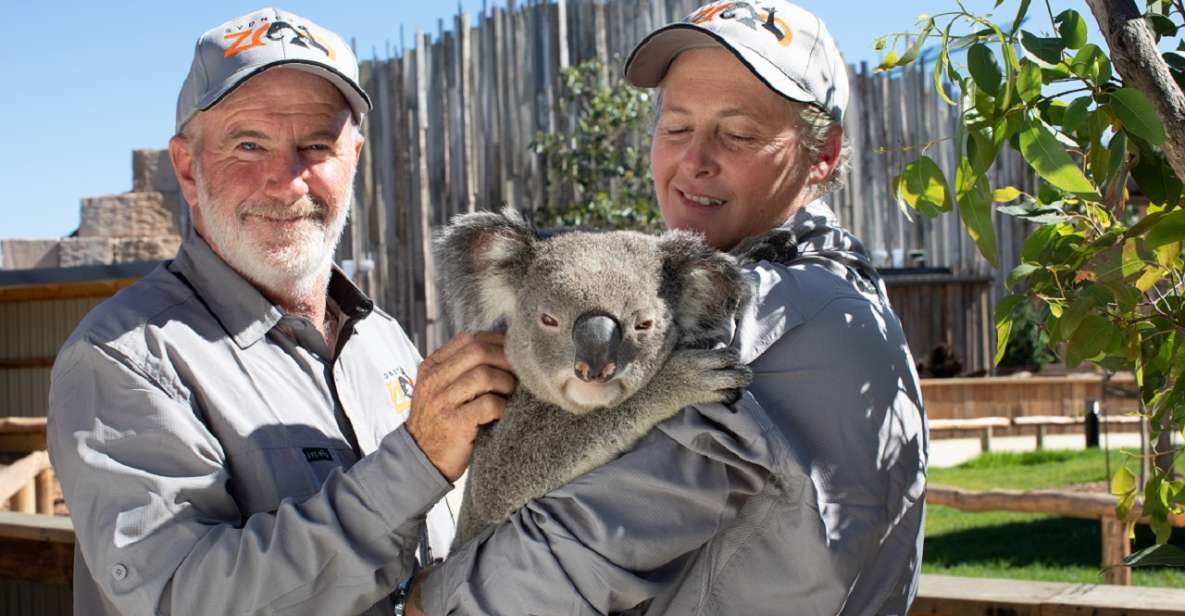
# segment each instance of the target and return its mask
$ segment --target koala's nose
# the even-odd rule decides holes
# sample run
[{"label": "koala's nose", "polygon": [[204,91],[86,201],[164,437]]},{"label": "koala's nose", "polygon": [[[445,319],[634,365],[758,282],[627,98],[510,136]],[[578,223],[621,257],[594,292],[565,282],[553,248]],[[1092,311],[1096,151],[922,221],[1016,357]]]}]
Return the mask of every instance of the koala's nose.
[{"label": "koala's nose", "polygon": [[597,312],[583,315],[577,319],[573,327],[573,338],[575,349],[575,374],[582,380],[588,382],[596,381],[603,382],[608,381],[615,374],[617,367],[617,357],[622,338],[620,326],[612,317]]}]

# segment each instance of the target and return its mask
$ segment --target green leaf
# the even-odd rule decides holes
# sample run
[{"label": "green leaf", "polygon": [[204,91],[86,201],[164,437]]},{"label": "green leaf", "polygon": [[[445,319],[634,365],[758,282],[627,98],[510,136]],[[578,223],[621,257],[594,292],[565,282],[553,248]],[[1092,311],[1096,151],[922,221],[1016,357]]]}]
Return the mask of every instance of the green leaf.
[{"label": "green leaf", "polygon": [[1169,205],[1175,205],[1180,198],[1183,188],[1181,180],[1177,177],[1161,153],[1133,138],[1139,148],[1139,155],[1135,165],[1131,169],[1131,175],[1146,197],[1154,204]]},{"label": "green leaf", "polygon": [[1009,273],[1007,280],[1007,286],[1013,287],[1033,273],[1044,268],[1039,264],[1026,262],[1018,265]]},{"label": "green leaf", "polygon": [[1163,543],[1157,545],[1153,545],[1132,554],[1125,558],[1122,563],[1124,566],[1133,567],[1160,566],[1185,567],[1185,550],[1170,543]]},{"label": "green leaf", "polygon": [[1070,62],[1071,71],[1076,75],[1095,84],[1103,84],[1110,80],[1112,73],[1111,64],[1105,52],[1095,44],[1086,44],[1078,52]]},{"label": "green leaf", "polygon": [[973,174],[969,162],[965,159],[960,162],[955,183],[960,187],[958,196],[959,212],[968,234],[973,240],[986,260],[994,267],[999,267],[999,262],[996,235],[991,216],[992,203],[988,182],[985,176]]},{"label": "green leaf", "polygon": [[1011,35],[1015,34],[1017,30],[1023,22],[1025,18],[1031,2],[1031,0],[1021,0],[1017,13],[1012,23],[1011,29],[1009,34]]},{"label": "green leaf", "polygon": [[1177,35],[1178,27],[1171,19],[1163,15],[1151,14],[1145,16],[1149,26],[1158,37],[1173,37]]},{"label": "green leaf", "polygon": [[1064,45],[1070,49],[1077,49],[1086,43],[1087,37],[1087,26],[1085,21],[1079,13],[1073,10],[1067,9],[1058,15],[1054,20],[1058,27],[1059,34]]},{"label": "green leaf", "polygon": [[1043,68],[1052,68],[1062,61],[1062,53],[1065,48],[1062,38],[1042,38],[1022,29],[1020,40],[1025,56]]},{"label": "green leaf", "polygon": [[1058,226],[1054,224],[1048,224],[1033,231],[1025,240],[1022,247],[1021,257],[1022,261],[1041,261],[1041,257],[1044,252],[1049,246],[1052,240],[1058,231]]},{"label": "green leaf", "polygon": [[997,347],[993,362],[997,366],[1005,353],[1013,324],[1012,312],[1026,297],[1022,294],[1011,294],[1001,299],[997,304],[994,315],[995,325],[997,336]]},{"label": "green leaf", "polygon": [[1089,106],[1093,100],[1091,96],[1087,95],[1075,99],[1068,105],[1063,114],[1061,126],[1066,133],[1072,133],[1078,129],[1086,120]]},{"label": "green leaf", "polygon": [[1164,129],[1154,108],[1150,102],[1142,92],[1132,87],[1125,87],[1116,90],[1110,94],[1110,103],[1115,114],[1122,123],[1125,130],[1155,146],[1160,146],[1164,143],[1165,135]]},{"label": "green leaf", "polygon": [[896,185],[897,195],[911,207],[924,213],[932,218],[941,212],[950,212],[952,205],[952,201],[943,172],[933,160],[925,155],[907,164]]},{"label": "green leaf", "polygon": [[1114,324],[1109,320],[1101,316],[1090,314],[1083,318],[1082,322],[1070,337],[1067,343],[1065,360],[1068,368],[1075,368],[1084,360],[1097,357],[1107,348],[1110,343],[1112,335],[1118,331]]},{"label": "green leaf", "polygon": [[1042,178],[1065,191],[1078,194],[1094,193],[1094,187],[1070,157],[1066,151],[1041,122],[1028,118],[1019,135],[1019,142],[1022,156]]},{"label": "green leaf", "polygon": [[882,59],[882,60],[876,69],[877,72],[889,70],[897,65],[899,61],[897,53],[893,50],[889,50]]},{"label": "green leaf", "polygon": [[1165,245],[1185,240],[1185,210],[1178,210],[1167,214],[1153,225],[1149,230],[1145,240],[1146,246],[1151,249],[1155,249]]},{"label": "green leaf", "polygon": [[934,25],[933,19],[929,18],[920,33],[919,33],[905,52],[897,61],[895,66],[901,67],[913,62],[919,55],[923,46],[926,42],[928,36]]},{"label": "green leaf", "polygon": [[1137,478],[1127,466],[1120,466],[1110,481],[1110,492],[1113,496],[1122,497],[1127,495],[1136,491],[1137,487]]},{"label": "green leaf", "polygon": [[1016,199],[1022,194],[1017,188],[1010,186],[1005,187],[997,188],[992,193],[992,201],[999,203],[1006,203]]},{"label": "green leaf", "polygon": [[1043,83],[1040,67],[1030,60],[1026,59],[1021,62],[1021,68],[1017,77],[1017,91],[1022,100],[1026,102],[1031,102],[1040,95]]}]

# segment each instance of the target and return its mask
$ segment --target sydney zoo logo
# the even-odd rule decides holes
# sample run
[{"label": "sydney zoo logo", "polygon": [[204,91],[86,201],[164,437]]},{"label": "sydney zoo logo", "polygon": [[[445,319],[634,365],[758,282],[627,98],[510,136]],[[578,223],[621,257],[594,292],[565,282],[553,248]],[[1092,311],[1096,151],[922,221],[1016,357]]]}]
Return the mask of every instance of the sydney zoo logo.
[{"label": "sydney zoo logo", "polygon": [[231,45],[224,51],[224,56],[229,58],[247,50],[266,45],[270,41],[285,41],[295,46],[316,49],[324,53],[332,61],[337,56],[331,46],[313,35],[305,25],[295,25],[283,20],[270,20],[262,17],[257,28],[255,20],[235,31],[228,29],[224,36],[225,40],[231,41]]},{"label": "sydney zoo logo", "polygon": [[703,7],[687,19],[690,23],[698,25],[715,19],[732,20],[757,32],[764,31],[774,36],[782,47],[788,46],[793,38],[791,28],[782,18],[777,16],[775,8],[758,7],[748,2],[740,1],[733,2],[721,2]]}]

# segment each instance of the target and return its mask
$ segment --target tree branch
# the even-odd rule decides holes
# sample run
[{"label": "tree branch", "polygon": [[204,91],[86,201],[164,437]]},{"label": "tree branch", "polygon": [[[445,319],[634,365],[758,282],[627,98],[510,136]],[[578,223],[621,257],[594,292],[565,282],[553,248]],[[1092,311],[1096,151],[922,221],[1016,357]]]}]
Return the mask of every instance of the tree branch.
[{"label": "tree branch", "polygon": [[1111,59],[1125,84],[1135,87],[1144,93],[1153,105],[1165,129],[1166,135],[1164,150],[1169,163],[1178,177],[1185,178],[1185,96],[1177,86],[1157,48],[1154,38],[1133,0],[1086,0],[1111,51]]}]

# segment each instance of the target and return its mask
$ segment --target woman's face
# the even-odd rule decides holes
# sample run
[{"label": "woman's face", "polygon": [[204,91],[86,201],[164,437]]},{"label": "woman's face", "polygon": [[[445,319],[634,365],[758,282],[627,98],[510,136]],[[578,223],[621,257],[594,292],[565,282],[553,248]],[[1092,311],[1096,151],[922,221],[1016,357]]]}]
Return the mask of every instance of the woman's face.
[{"label": "woman's face", "polygon": [[780,226],[806,201],[810,164],[800,153],[799,133],[800,121],[797,106],[769,89],[731,54],[723,48],[701,48],[682,52],[671,65],[661,85],[661,105],[651,151],[651,162],[658,202],[667,227],[701,232],[712,246],[726,251],[746,237]]}]

